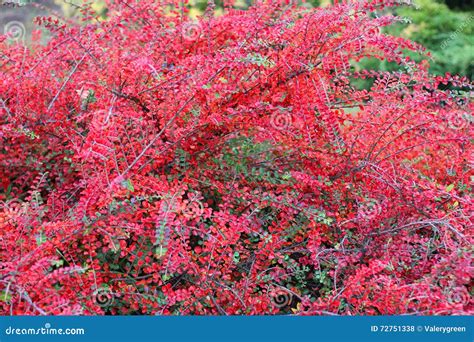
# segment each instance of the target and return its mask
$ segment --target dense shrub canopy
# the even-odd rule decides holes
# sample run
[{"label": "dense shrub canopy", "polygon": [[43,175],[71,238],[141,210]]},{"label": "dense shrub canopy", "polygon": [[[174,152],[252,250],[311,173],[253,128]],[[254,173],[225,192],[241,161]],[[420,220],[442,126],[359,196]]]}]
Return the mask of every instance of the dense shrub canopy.
[{"label": "dense shrub canopy", "polygon": [[[2,314],[330,314],[471,314],[471,242],[473,168],[471,103],[468,95],[472,87],[465,79],[449,75],[432,77],[428,74],[429,58],[421,46],[406,40],[382,34],[380,28],[399,20],[390,16],[373,17],[370,12],[381,6],[380,1],[342,4],[322,9],[308,9],[277,1],[262,1],[245,11],[233,10],[229,1],[222,16],[215,16],[211,0],[203,17],[191,22],[176,0],[161,4],[156,1],[123,1],[109,6],[109,21],[96,20],[87,13],[83,26],[45,18],[37,22],[51,30],[54,36],[46,46],[34,42],[29,48],[3,37],[0,44],[0,207],[0,306]],[[397,63],[403,71],[381,72],[358,69],[357,61],[367,57]],[[358,78],[374,82],[369,90],[356,88]],[[420,64],[407,57],[408,51],[425,57]]]}]

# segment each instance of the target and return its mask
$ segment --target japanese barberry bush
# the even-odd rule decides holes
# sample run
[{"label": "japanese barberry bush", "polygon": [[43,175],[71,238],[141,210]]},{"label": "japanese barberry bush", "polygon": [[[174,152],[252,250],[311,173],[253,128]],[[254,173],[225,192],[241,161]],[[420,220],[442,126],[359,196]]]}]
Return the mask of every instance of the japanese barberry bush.
[{"label": "japanese barberry bush", "polygon": [[[0,313],[17,315],[188,314],[340,314],[344,315],[441,314],[472,314],[472,203],[473,171],[471,83],[459,76],[430,76],[427,71],[431,57],[417,43],[384,34],[383,27],[402,21],[382,9],[398,4],[378,1],[344,3],[325,8],[309,9],[282,1],[262,1],[245,11],[234,10],[228,1],[223,15],[215,15],[212,0],[202,18],[190,19],[180,1],[122,1],[108,4],[108,20],[97,18],[84,6],[81,25],[54,18],[37,18],[37,24],[53,36],[45,45],[38,30],[29,46],[3,35],[0,44],[0,291]],[[360,61],[369,59],[385,60],[397,67],[392,73],[360,69]],[[358,88],[359,80],[370,80],[370,89]],[[423,57],[419,64],[406,56],[415,53]]]}]

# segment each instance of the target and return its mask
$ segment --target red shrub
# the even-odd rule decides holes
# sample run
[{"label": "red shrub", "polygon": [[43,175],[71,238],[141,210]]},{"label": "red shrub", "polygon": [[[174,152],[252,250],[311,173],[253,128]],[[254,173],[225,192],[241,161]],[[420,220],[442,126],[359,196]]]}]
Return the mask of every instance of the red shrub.
[{"label": "red shrub", "polygon": [[[34,40],[31,47],[11,43],[5,36],[0,44],[0,177],[2,188],[0,259],[1,314],[240,314],[289,313],[312,314],[460,314],[473,312],[470,291],[472,234],[467,230],[472,222],[472,104],[465,95],[473,87],[464,79],[455,76],[435,77],[428,75],[428,56],[413,42],[383,34],[380,28],[398,20],[386,14],[375,18],[370,14],[381,2],[346,4],[315,10],[286,5],[286,1],[264,1],[244,12],[228,8],[222,16],[214,16],[211,9],[195,23],[185,16],[176,0],[161,6],[154,1],[131,1],[110,5],[109,21],[97,21],[86,13],[84,26],[66,25],[54,18],[37,20],[54,34],[46,47]],[[376,57],[398,66],[394,72],[358,70],[357,60]],[[374,81],[369,90],[358,88],[361,79]],[[419,54],[426,60],[416,64],[408,55]]]}]

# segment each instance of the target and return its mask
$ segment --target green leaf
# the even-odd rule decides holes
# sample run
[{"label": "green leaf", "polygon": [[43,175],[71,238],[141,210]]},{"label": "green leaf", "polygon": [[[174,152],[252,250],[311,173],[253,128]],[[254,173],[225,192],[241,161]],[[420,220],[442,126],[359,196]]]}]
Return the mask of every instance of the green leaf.
[{"label": "green leaf", "polygon": [[451,192],[453,189],[455,185],[454,183],[452,184],[450,184],[450,185],[446,187],[446,192]]},{"label": "green leaf", "polygon": [[56,267],[60,267],[63,266],[64,262],[65,261],[61,259],[59,260],[51,260],[51,262],[52,266]]},{"label": "green leaf", "polygon": [[12,297],[11,294],[4,291],[3,290],[0,294],[0,301],[7,302],[9,302],[10,301]]},{"label": "green leaf", "polygon": [[47,241],[46,236],[44,236],[41,232],[40,234],[36,236],[36,241],[38,246],[42,245],[42,244]]},{"label": "green leaf", "polygon": [[157,247],[156,247],[155,251],[155,255],[157,258],[161,258],[166,255],[168,249],[164,247],[161,245]]},{"label": "green leaf", "polygon": [[134,188],[130,180],[128,179],[124,181],[123,180],[122,184],[125,188],[131,192],[134,192]]},{"label": "green leaf", "polygon": [[237,264],[238,263],[240,262],[240,256],[239,252],[235,251],[237,252],[234,252],[233,257],[233,262]]}]

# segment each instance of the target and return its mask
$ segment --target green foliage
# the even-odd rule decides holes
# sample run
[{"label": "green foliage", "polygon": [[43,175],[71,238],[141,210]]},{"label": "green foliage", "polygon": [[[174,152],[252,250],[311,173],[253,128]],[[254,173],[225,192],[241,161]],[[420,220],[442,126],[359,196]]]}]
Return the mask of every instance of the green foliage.
[{"label": "green foliage", "polygon": [[410,24],[398,25],[389,29],[389,33],[401,36],[415,41],[426,47],[432,54],[434,60],[430,62],[432,72],[436,74],[442,74],[446,73],[466,75],[472,79],[474,68],[474,12],[470,11],[466,12],[456,11],[450,9],[443,3],[431,0],[417,0],[414,7],[400,7],[394,11],[397,15],[408,18],[412,21]]},{"label": "green foliage", "polygon": [[271,184],[287,184],[292,182],[292,176],[287,172],[283,172],[272,167],[272,162],[274,158],[270,142],[255,143],[252,138],[244,137],[239,137],[230,140],[226,143],[228,147],[223,155],[218,157],[214,158],[214,162],[218,165],[221,170],[226,171],[222,174],[232,177],[244,177],[250,182],[255,182],[259,183],[264,182]]}]

